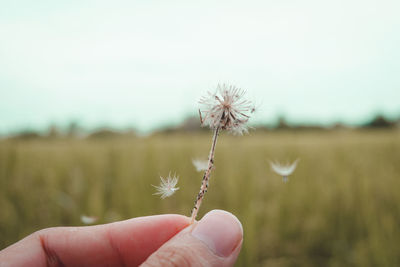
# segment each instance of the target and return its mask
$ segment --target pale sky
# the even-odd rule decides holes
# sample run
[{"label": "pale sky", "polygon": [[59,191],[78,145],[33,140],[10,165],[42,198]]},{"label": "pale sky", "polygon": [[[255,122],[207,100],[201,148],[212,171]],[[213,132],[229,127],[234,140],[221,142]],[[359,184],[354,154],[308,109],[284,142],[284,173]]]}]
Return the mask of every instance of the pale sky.
[{"label": "pale sky", "polygon": [[292,1],[287,0],[265,1],[107,1],[1,0],[0,9],[0,135],[24,128],[44,129],[51,123],[63,125],[74,119],[86,127],[105,125],[120,127],[133,126],[145,131],[169,123],[177,123],[190,114],[196,114],[198,107],[197,101],[204,93],[215,88],[218,83],[230,83],[247,90],[250,99],[255,101],[260,109],[254,121],[270,123],[281,113],[292,121],[329,123],[339,121],[358,124],[378,112],[394,117],[400,114],[400,0],[345,0],[328,1],[314,0]]}]

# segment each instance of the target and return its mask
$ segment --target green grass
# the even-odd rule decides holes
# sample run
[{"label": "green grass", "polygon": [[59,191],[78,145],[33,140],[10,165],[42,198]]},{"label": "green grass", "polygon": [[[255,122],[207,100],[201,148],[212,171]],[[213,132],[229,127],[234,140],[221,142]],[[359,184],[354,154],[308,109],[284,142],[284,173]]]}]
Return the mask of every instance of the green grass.
[{"label": "green grass", "polygon": [[[244,243],[237,266],[400,266],[400,133],[396,131],[334,131],[330,132],[290,132],[268,133],[254,132],[248,136],[238,137],[222,134],[216,147],[215,169],[211,176],[210,187],[199,213],[200,217],[212,209],[227,209],[239,217],[244,227]],[[41,228],[64,225],[81,225],[80,214],[99,216],[101,223],[141,216],[163,213],[177,213],[189,215],[201,181],[202,174],[196,172],[191,163],[192,158],[207,157],[211,140],[211,134],[197,135],[162,135],[146,138],[75,140],[0,141],[0,248],[4,248],[28,234]],[[180,175],[179,190],[173,197],[163,200],[152,195],[154,188],[149,184],[158,184],[160,175],[167,175],[171,171]],[[280,177],[270,171],[268,160],[291,160],[301,158],[298,167],[288,184],[283,184]]]}]

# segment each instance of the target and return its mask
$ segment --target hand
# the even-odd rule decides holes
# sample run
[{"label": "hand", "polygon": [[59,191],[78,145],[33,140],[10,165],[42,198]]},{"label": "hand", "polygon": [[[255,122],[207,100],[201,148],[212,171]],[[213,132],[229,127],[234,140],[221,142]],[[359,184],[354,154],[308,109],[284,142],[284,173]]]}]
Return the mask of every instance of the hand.
[{"label": "hand", "polygon": [[200,221],[190,225],[190,218],[183,216],[170,214],[136,218],[124,221],[95,226],[77,227],[60,227],[41,230],[6,248],[0,252],[0,267],[29,266],[35,267],[56,266],[137,266],[141,264],[145,267],[158,266],[233,266],[240,251],[243,237],[243,232],[241,224],[235,216],[225,211],[215,210],[205,215]]}]

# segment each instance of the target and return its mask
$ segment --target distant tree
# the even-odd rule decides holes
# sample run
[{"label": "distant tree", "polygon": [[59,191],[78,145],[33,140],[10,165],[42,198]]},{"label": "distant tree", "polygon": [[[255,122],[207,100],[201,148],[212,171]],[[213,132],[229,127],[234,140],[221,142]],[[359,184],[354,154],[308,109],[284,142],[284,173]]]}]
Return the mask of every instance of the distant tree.
[{"label": "distant tree", "polygon": [[67,136],[73,138],[78,137],[80,135],[81,131],[81,129],[78,122],[76,121],[71,121],[68,126],[67,131]]},{"label": "distant tree", "polygon": [[48,129],[47,136],[47,138],[52,138],[50,139],[59,138],[61,135],[61,133],[57,126],[55,124],[51,124]]},{"label": "distant tree", "polygon": [[197,131],[202,130],[202,129],[199,117],[197,116],[192,116],[185,119],[179,127],[178,125],[178,130],[187,131]]},{"label": "distant tree", "polygon": [[92,139],[99,139],[110,138],[122,136],[120,135],[122,134],[116,131],[111,130],[111,129],[104,128],[102,129],[97,130],[90,134],[87,138]]},{"label": "distant tree", "polygon": [[346,129],[349,127],[343,123],[339,122],[337,122],[333,124],[328,128],[335,130],[341,130]]},{"label": "distant tree", "polygon": [[37,139],[42,137],[39,133],[34,130],[28,129],[21,131],[12,137],[12,139],[24,140],[28,140]]},{"label": "distant tree", "polygon": [[168,134],[187,132],[195,132],[208,131],[208,129],[203,127],[201,127],[201,123],[199,117],[197,116],[190,116],[192,117],[187,117],[181,124],[177,125],[169,125],[162,127],[155,132],[157,133]]},{"label": "distant tree", "polygon": [[94,131],[86,137],[90,139],[104,139],[109,138],[128,137],[136,137],[136,133],[134,129],[133,128],[129,128],[129,129],[123,131],[109,128],[105,127],[102,127]]},{"label": "distant tree", "polygon": [[369,128],[391,128],[395,126],[396,125],[392,122],[388,120],[382,115],[376,115],[372,120],[364,125],[364,127]]},{"label": "distant tree", "polygon": [[290,127],[287,122],[284,116],[282,115],[281,114],[278,118],[278,122],[276,128],[279,129],[286,129],[290,128]]}]

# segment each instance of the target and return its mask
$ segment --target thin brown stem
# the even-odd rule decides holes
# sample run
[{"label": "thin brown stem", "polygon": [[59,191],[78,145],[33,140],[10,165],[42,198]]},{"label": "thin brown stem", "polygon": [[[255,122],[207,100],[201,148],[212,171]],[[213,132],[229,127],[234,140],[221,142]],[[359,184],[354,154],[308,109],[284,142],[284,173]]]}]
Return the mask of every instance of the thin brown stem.
[{"label": "thin brown stem", "polygon": [[196,217],[202,201],[204,197],[204,195],[207,191],[212,168],[213,168],[214,160],[215,149],[220,129],[220,127],[217,127],[214,131],[210,152],[208,160],[208,167],[203,176],[201,187],[199,192],[195,201],[195,205],[192,211],[191,220],[191,224],[194,222]]}]

